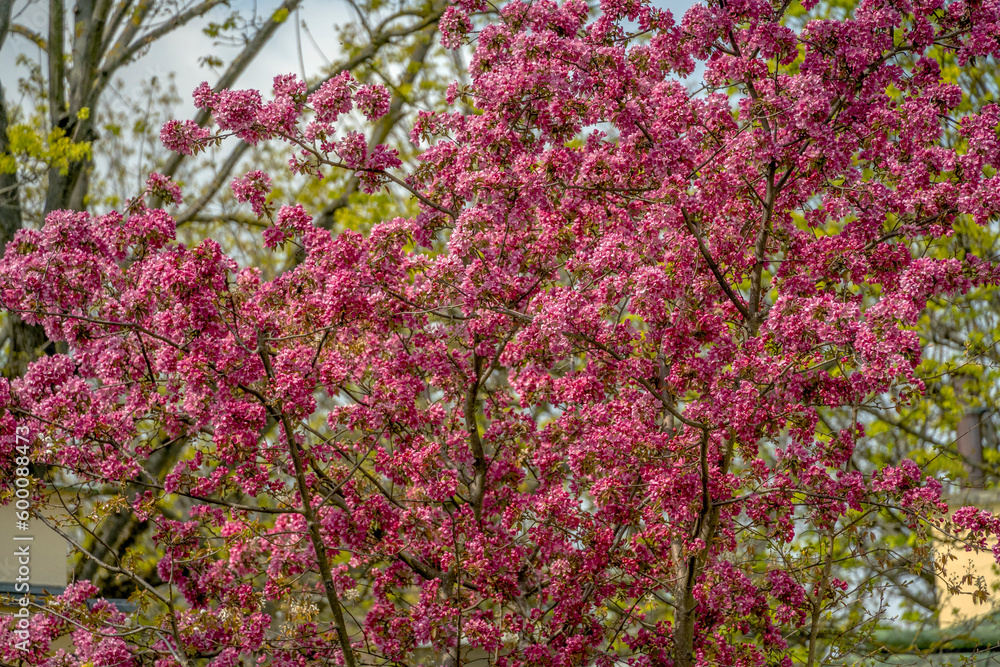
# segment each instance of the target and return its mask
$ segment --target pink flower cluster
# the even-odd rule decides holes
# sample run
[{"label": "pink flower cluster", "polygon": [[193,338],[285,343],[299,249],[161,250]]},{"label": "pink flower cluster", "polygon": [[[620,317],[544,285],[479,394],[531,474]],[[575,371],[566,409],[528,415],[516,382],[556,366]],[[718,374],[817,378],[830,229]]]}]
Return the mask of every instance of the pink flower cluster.
[{"label": "pink flower cluster", "polygon": [[325,81],[309,98],[309,102],[315,112],[316,122],[327,125],[331,125],[337,121],[340,115],[348,113],[352,108],[352,88],[353,78],[350,73],[345,71]]},{"label": "pink flower cluster", "polygon": [[458,5],[450,5],[446,9],[438,24],[442,37],[442,45],[449,49],[459,48],[465,41],[467,35],[472,29],[472,23],[467,13]]},{"label": "pink flower cluster", "polygon": [[206,140],[212,138],[212,133],[207,129],[199,126],[191,120],[180,121],[172,120],[164,124],[160,133],[160,141],[167,149],[184,155],[194,155],[204,148]]},{"label": "pink flower cluster", "polygon": [[146,186],[146,192],[163,200],[168,201],[178,206],[183,203],[183,199],[180,188],[177,184],[167,177],[158,173],[151,173],[147,179]]},{"label": "pink flower cluster", "polygon": [[231,181],[231,188],[237,201],[250,203],[252,209],[258,217],[263,216],[267,208],[266,199],[270,192],[271,180],[268,175],[259,170],[253,170]]},{"label": "pink flower cluster", "polygon": [[312,219],[301,204],[291,206],[282,206],[278,211],[274,225],[266,230],[263,235],[264,244],[269,248],[273,248],[291,238],[298,236],[305,236],[312,226]]},{"label": "pink flower cluster", "polygon": [[[256,90],[223,90],[216,93],[204,82],[193,92],[195,106],[213,112],[221,134],[216,134],[189,121],[168,121],[161,130],[161,142],[169,149],[187,155],[196,153],[231,132],[251,145],[272,138],[304,146],[312,145],[290,160],[293,171],[323,177],[322,164],[331,164],[328,154],[339,156],[337,165],[358,171],[364,192],[374,192],[391,181],[386,172],[401,166],[397,151],[384,145],[370,146],[362,133],[350,132],[338,141],[335,137],[337,120],[355,107],[370,121],[375,121],[389,112],[391,100],[390,92],[382,85],[359,85],[346,70],[325,81],[310,95],[303,80],[291,74],[275,76],[273,85],[274,99],[266,104]],[[242,178],[232,182],[237,201],[249,201],[259,217],[264,215],[265,208],[260,183]],[[303,131],[298,128],[298,120],[309,109],[314,115]],[[269,233],[268,244],[279,243],[276,231]]]},{"label": "pink flower cluster", "polygon": [[390,104],[390,95],[388,91],[384,86],[378,85],[366,85],[358,89],[354,96],[354,103],[360,112],[361,111],[369,121],[373,121],[377,120],[389,112]]}]

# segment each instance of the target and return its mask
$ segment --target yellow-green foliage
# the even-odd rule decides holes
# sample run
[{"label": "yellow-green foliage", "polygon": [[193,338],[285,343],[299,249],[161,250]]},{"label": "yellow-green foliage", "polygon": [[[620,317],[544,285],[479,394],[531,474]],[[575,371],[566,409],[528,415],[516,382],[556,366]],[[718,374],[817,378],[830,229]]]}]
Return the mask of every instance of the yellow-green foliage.
[{"label": "yellow-green foliage", "polygon": [[0,156],[0,173],[15,173],[21,160],[42,164],[58,169],[63,175],[67,172],[70,163],[91,159],[91,142],[75,142],[66,135],[62,128],[54,128],[46,133],[39,122],[30,124],[16,124],[8,128],[9,147],[10,154]]}]

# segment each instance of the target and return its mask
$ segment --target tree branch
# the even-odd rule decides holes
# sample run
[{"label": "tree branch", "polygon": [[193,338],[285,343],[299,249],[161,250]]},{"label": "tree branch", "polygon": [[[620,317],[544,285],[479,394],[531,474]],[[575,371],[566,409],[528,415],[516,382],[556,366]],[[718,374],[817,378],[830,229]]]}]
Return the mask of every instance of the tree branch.
[{"label": "tree branch", "polygon": [[[130,61],[137,52],[161,38],[186,24],[192,20],[203,15],[215,7],[228,0],[204,0],[204,1],[175,16],[142,36],[133,43],[129,43],[131,39],[138,31],[142,21],[131,21],[127,33],[120,38],[108,53],[103,69],[113,72]],[[143,2],[136,11],[141,12],[148,6]],[[302,0],[294,0],[296,5]]]},{"label": "tree branch", "polygon": [[[270,39],[283,22],[275,19],[285,11],[285,16],[301,4],[301,0],[284,0],[281,6],[272,14],[271,18],[254,36],[244,47],[240,53],[230,64],[226,71],[219,79],[213,88],[216,92],[231,87],[250,64]],[[169,159],[163,169],[162,173],[169,177],[173,176],[186,156],[174,152]],[[194,122],[202,126],[206,124],[210,117],[210,113],[203,109],[196,114]]]},{"label": "tree branch", "polygon": [[702,255],[723,291],[740,313],[745,321],[749,322],[751,319],[751,315],[747,308],[732,290],[719,268],[712,257],[697,227],[687,212],[682,206],[681,211],[683,219],[688,229],[697,241],[698,247]]},{"label": "tree branch", "polygon": [[[342,607],[334,583],[326,546],[322,538],[318,519],[312,506],[311,493],[306,481],[302,453],[296,440],[294,430],[288,416],[281,410],[275,411],[281,422],[293,466],[296,484],[302,503],[302,512],[305,517],[327,599],[336,623],[338,639],[347,667],[356,667],[355,658],[347,629]],[[274,374],[266,344],[266,338],[261,331],[258,335],[258,353],[264,366],[267,377],[273,381]],[[274,410],[271,406],[265,404],[264,408]]]}]

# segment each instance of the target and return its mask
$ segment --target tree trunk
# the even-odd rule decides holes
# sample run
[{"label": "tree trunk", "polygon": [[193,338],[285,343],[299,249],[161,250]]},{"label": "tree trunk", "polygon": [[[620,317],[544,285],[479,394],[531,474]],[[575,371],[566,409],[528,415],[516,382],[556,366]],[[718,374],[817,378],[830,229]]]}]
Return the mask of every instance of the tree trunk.
[{"label": "tree trunk", "polygon": [[697,602],[693,595],[693,586],[695,579],[695,558],[688,559],[688,573],[683,584],[681,594],[677,596],[677,606],[674,616],[673,636],[674,644],[674,667],[694,667],[694,631]]},{"label": "tree trunk", "polygon": [[[2,371],[3,376],[10,378],[23,376],[29,362],[34,359],[47,342],[43,329],[39,326],[27,325],[18,315],[8,314],[5,322],[6,338],[9,345],[9,355]],[[4,253],[8,244],[23,225],[19,196],[19,183],[16,171],[12,173],[0,173],[0,257]],[[2,84],[0,84],[0,155],[10,155],[8,130],[9,116]],[[0,3],[0,46],[4,42],[9,30],[12,2],[5,0]]]},{"label": "tree trunk", "polygon": [[[0,172],[0,256],[4,251],[7,244],[22,226],[22,218],[19,197],[19,186],[16,171],[9,173]],[[10,155],[8,130],[9,116],[2,82],[0,82],[0,156]],[[4,43],[9,30],[12,7],[12,0],[0,0],[0,48]]]}]

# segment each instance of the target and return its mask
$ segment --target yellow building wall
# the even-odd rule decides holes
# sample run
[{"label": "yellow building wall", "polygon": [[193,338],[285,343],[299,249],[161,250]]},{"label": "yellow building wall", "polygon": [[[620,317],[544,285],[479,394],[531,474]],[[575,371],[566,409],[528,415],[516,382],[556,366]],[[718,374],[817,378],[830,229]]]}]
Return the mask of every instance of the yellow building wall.
[{"label": "yellow building wall", "polygon": [[19,530],[15,504],[11,503],[0,508],[0,584],[16,583],[21,565],[19,559],[23,560],[23,547],[28,546],[27,564],[30,571],[27,578],[32,587],[47,587],[61,590],[67,585],[68,551],[68,542],[38,519],[28,520],[28,530]]},{"label": "yellow building wall", "polygon": [[[991,549],[974,549],[968,552],[962,545],[950,545],[942,542],[936,547],[938,563],[944,566],[944,575],[937,578],[937,593],[940,612],[939,622],[940,628],[947,628],[968,622],[1000,610],[1000,575]],[[948,500],[950,512],[965,506],[973,506],[1000,515],[1000,492],[993,490],[973,489],[951,496]],[[986,600],[978,599],[973,593],[983,587],[990,594]]]}]

